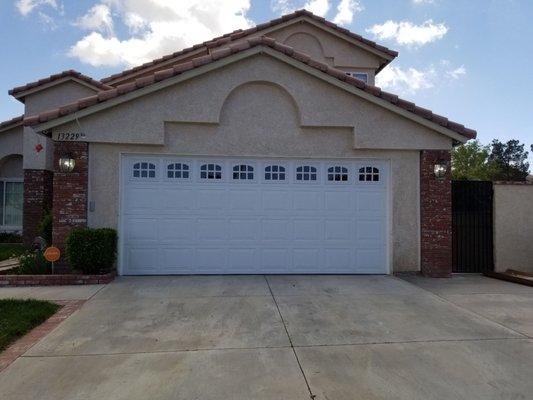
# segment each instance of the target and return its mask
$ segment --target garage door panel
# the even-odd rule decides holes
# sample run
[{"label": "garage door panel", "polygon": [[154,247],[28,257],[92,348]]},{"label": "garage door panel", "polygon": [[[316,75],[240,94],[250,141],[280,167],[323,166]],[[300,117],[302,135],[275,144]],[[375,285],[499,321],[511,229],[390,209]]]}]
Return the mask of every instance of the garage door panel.
[{"label": "garage door panel", "polygon": [[196,204],[197,210],[223,210],[227,208],[226,202],[227,200],[227,194],[225,189],[221,188],[212,188],[210,189],[198,189],[196,193],[197,199]]},{"label": "garage door panel", "polygon": [[353,208],[353,197],[351,192],[347,191],[327,191],[325,194],[325,209],[329,212],[333,212],[350,213]]},{"label": "garage door panel", "polygon": [[302,190],[296,187],[294,192],[292,192],[293,200],[293,209],[295,212],[302,211],[309,211],[318,212],[322,211],[323,207],[323,192],[317,189],[313,191],[307,190]]},{"label": "garage door panel", "polygon": [[290,271],[289,267],[290,263],[289,250],[285,248],[269,248],[265,249],[260,249],[260,259],[261,265],[260,270],[265,271],[274,271],[271,273],[286,273]]},{"label": "garage door panel", "polygon": [[157,241],[158,237],[157,228],[158,224],[157,222],[158,220],[154,218],[137,218],[133,217],[127,221],[126,226],[126,239],[133,241]]},{"label": "garage door panel", "polygon": [[253,211],[258,209],[260,204],[260,194],[258,189],[254,190],[249,190],[233,189],[228,192],[229,200],[229,208],[238,212],[247,211]]},{"label": "garage door panel", "polygon": [[166,218],[158,221],[159,237],[160,241],[168,241],[172,242],[179,241],[181,242],[195,240],[196,238],[196,221],[192,218]]},{"label": "garage door panel", "polygon": [[162,201],[162,211],[166,212],[175,213],[179,213],[185,210],[190,210],[194,209],[195,201],[195,194],[193,189],[180,187],[179,189],[169,189],[161,191]]},{"label": "garage door panel", "polygon": [[291,236],[290,229],[290,221],[287,219],[261,219],[260,224],[262,233],[261,238],[266,241],[289,240]]},{"label": "garage door panel", "polygon": [[157,189],[153,187],[144,187],[142,188],[131,188],[129,194],[126,198],[124,208],[128,213],[133,214],[144,214],[148,211],[160,208],[161,198],[154,198],[153,193]]},{"label": "garage door panel", "polygon": [[161,251],[161,266],[167,271],[173,271],[176,273],[193,270],[195,265],[195,250],[192,248],[163,248]]},{"label": "garage door panel", "polygon": [[263,210],[269,212],[276,211],[287,212],[291,207],[291,198],[290,194],[287,189],[276,189],[268,186],[262,190],[262,200]]},{"label": "garage door panel", "polygon": [[[174,177],[167,177],[166,171],[157,170],[153,181],[145,174],[142,179],[132,179],[132,173],[122,178],[123,201],[121,207],[121,256],[122,274],[173,274],[276,273],[386,273],[388,269],[387,242],[387,185],[385,164],[377,161],[363,161],[343,162],[349,174],[348,179],[328,180],[328,168],[338,164],[334,161],[317,161],[312,163],[316,175],[312,176],[302,171],[300,179],[295,172],[298,166],[310,165],[307,161],[267,160],[188,158],[189,174],[184,178],[176,175],[179,168],[175,166]],[[361,165],[379,166],[381,181],[360,181],[358,170]],[[234,180],[232,171],[233,165],[253,165],[254,174],[251,180],[248,175]],[[150,161],[158,168],[164,168],[169,163],[184,164],[183,158],[166,156],[159,163],[156,156],[150,156]],[[269,180],[265,178],[265,166],[283,165],[284,173],[270,171]],[[201,174],[199,168],[204,165],[220,166],[219,172]],[[124,156],[124,170],[133,165],[129,156]]]},{"label": "garage door panel", "polygon": [[206,270],[207,272],[214,273],[218,271],[221,273],[225,271],[226,267],[226,262],[227,250],[223,247],[218,248],[196,248],[195,263],[198,267]]},{"label": "garage door panel", "polygon": [[293,248],[293,266],[296,272],[313,271],[317,271],[322,265],[321,254],[321,250],[314,248]]},{"label": "garage door panel", "polygon": [[197,241],[210,240],[225,240],[227,232],[226,229],[227,226],[226,219],[222,218],[198,218],[196,222],[197,237]]},{"label": "garage door panel", "polygon": [[228,248],[228,263],[231,272],[236,273],[245,273],[249,271],[257,271],[258,261],[257,250],[252,248]]},{"label": "garage door panel", "polygon": [[293,219],[293,239],[297,241],[304,240],[323,240],[323,221],[316,219]]},{"label": "garage door panel", "polygon": [[229,238],[233,240],[249,241],[253,241],[258,239],[259,235],[259,226],[257,218],[244,219],[234,218],[229,219]]}]

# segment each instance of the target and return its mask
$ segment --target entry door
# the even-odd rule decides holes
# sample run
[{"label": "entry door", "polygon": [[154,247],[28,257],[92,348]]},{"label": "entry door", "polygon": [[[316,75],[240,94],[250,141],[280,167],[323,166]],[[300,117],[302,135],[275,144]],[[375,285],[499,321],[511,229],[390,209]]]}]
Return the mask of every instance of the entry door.
[{"label": "entry door", "polygon": [[126,274],[294,274],[341,273],[388,274],[387,201],[388,167],[386,162],[373,160],[365,161],[263,159],[186,158],[162,156],[125,156],[122,161],[121,248],[121,273]]}]

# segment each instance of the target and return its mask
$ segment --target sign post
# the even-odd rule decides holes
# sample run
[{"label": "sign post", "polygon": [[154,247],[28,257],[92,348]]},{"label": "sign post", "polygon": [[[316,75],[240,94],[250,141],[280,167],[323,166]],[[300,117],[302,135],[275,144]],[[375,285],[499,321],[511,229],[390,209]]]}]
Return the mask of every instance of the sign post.
[{"label": "sign post", "polygon": [[56,247],[54,246],[50,246],[44,251],[43,255],[46,260],[52,263],[52,274],[54,274],[54,262],[58,261],[60,258],[61,254],[60,250]]}]

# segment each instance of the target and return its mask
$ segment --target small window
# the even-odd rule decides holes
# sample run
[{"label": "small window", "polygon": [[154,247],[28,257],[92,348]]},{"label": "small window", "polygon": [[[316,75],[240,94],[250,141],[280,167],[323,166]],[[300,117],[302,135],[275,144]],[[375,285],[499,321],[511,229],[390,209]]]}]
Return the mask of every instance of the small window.
[{"label": "small window", "polygon": [[169,178],[184,179],[189,179],[190,174],[190,170],[189,165],[182,163],[172,163],[167,166],[167,177]]},{"label": "small window", "polygon": [[222,179],[222,168],[220,165],[216,164],[203,164],[200,169],[200,178],[202,179],[213,180],[218,180]]},{"label": "small window", "polygon": [[348,180],[348,168],[339,166],[336,166],[328,168],[328,173],[327,177],[328,181],[333,182],[347,182]]},{"label": "small window", "polygon": [[296,180],[299,181],[316,181],[317,179],[317,170],[315,167],[311,166],[299,166],[296,170]]},{"label": "small window", "polygon": [[249,165],[242,164],[240,165],[235,165],[233,168],[233,179],[236,180],[253,180],[254,178],[254,169],[253,167]]},{"label": "small window", "polygon": [[370,182],[379,182],[380,178],[380,173],[378,168],[374,167],[367,166],[359,169],[359,181]]},{"label": "small window", "polygon": [[138,162],[140,163],[135,163],[133,166],[133,177],[136,178],[155,178],[156,170],[155,164],[147,162]]},{"label": "small window", "polygon": [[347,75],[360,80],[364,82],[364,83],[368,83],[368,75],[367,73],[355,72],[346,72],[346,76]]},{"label": "small window", "polygon": [[273,165],[265,167],[265,180],[268,181],[284,181],[286,178],[285,167],[277,165]]}]

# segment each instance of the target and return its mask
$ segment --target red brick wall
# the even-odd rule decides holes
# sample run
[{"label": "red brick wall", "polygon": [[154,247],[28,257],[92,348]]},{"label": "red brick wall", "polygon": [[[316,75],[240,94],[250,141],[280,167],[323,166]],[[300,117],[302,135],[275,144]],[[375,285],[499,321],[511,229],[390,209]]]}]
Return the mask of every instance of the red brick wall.
[{"label": "red brick wall", "polygon": [[38,235],[37,231],[45,210],[52,210],[52,198],[53,172],[45,170],[25,169],[24,174],[23,214],[23,240],[26,245],[32,245],[34,238]]},{"label": "red brick wall", "polygon": [[450,151],[425,150],[420,153],[420,196],[421,218],[421,271],[423,275],[434,277],[450,277],[452,269],[452,221],[451,198],[451,172],[449,166],[446,177],[441,180],[437,179],[434,174],[434,165],[443,160],[450,163]]},{"label": "red brick wall", "polygon": [[[58,266],[66,266],[64,250],[64,243],[67,236],[71,229],[77,227],[85,227],[87,224],[87,203],[88,181],[88,143],[82,142],[56,142],[54,150],[54,165],[56,169],[54,174],[53,187],[53,242],[62,252],[62,256]],[[75,167],[73,172],[60,172],[58,166],[60,156],[69,153],[75,160]]]}]

